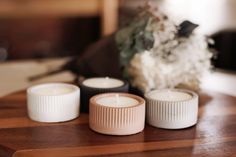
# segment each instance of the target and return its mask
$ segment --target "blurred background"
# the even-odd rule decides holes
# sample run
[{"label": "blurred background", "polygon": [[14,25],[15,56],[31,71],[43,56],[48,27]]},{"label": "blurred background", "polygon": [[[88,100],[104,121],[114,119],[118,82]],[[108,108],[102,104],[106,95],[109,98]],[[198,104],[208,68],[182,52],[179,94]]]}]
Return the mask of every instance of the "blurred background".
[{"label": "blurred background", "polygon": [[[143,0],[0,0],[0,61],[40,58],[49,58],[76,55],[80,55],[86,48],[90,44],[94,42],[103,36],[110,34],[127,23],[135,15],[138,7],[147,2]],[[167,13],[170,17],[178,23],[187,19],[200,25],[197,31],[211,37],[215,40],[215,47],[218,52],[218,58],[213,62],[218,67],[229,70],[236,71],[236,32],[236,0],[153,0],[152,4],[158,6],[162,11]]]}]

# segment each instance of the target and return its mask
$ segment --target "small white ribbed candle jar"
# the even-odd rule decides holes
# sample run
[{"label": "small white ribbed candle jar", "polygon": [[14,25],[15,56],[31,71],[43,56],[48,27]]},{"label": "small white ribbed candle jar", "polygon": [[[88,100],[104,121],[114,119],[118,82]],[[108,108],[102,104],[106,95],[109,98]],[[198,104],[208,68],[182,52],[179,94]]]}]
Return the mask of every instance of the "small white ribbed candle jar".
[{"label": "small white ribbed candle jar", "polygon": [[44,122],[61,122],[71,120],[79,116],[80,102],[80,91],[78,87],[70,84],[62,83],[46,83],[48,84],[44,84],[38,85],[28,88],[27,93],[27,102],[28,114],[31,119],[35,121]]},{"label": "small white ribbed candle jar", "polygon": [[126,93],[108,93],[104,94],[94,95],[90,100],[90,105],[89,124],[91,129],[95,131],[103,134],[114,135],[128,135],[135,134],[140,132],[144,129],[145,119],[145,100],[138,96]]},{"label": "small white ribbed candle jar", "polygon": [[165,89],[163,90],[156,90],[146,93],[145,96],[147,104],[147,110],[146,115],[147,119],[147,123],[153,126],[161,128],[170,129],[179,129],[189,127],[196,124],[197,123],[198,109],[198,95],[195,93],[191,91],[182,89]]}]

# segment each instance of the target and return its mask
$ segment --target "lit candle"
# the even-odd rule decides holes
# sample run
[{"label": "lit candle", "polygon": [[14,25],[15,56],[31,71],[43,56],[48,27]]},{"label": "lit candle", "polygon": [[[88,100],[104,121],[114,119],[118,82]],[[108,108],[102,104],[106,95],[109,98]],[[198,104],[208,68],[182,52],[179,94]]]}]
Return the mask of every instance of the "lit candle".
[{"label": "lit candle", "polygon": [[80,96],[80,91],[78,87],[70,84],[60,83],[47,83],[49,84],[44,84],[38,85],[28,88],[27,93],[27,102],[28,114],[31,119],[36,121],[43,122],[58,122],[67,121],[75,118],[79,116]]},{"label": "lit candle", "polygon": [[93,96],[97,94],[103,93],[116,92],[128,92],[128,83],[125,81],[113,78],[105,77],[99,77],[95,78],[90,78],[83,81],[79,83],[79,85],[81,89],[81,110],[85,112],[88,112],[89,110],[89,99]]},{"label": "lit candle", "polygon": [[134,134],[140,132],[144,129],[145,117],[145,100],[138,96],[130,94],[124,93],[104,93],[106,94],[101,94],[93,96],[90,100],[90,105],[89,124],[91,129],[95,131],[103,134],[116,135],[127,135]]},{"label": "lit candle", "polygon": [[197,120],[198,108],[198,95],[192,91],[179,89],[165,89],[163,90],[155,90],[145,94],[145,97],[147,101],[147,122],[151,125],[162,128],[171,129],[177,129],[189,127],[196,124]]}]

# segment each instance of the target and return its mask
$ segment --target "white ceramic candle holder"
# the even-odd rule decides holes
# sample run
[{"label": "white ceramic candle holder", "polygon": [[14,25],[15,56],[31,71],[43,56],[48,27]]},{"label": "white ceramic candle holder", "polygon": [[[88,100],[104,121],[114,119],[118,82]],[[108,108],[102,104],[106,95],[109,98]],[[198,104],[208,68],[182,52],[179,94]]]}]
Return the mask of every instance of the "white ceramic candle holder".
[{"label": "white ceramic candle holder", "polygon": [[180,89],[166,89],[162,90],[155,90],[145,94],[145,96],[147,104],[147,113],[146,111],[147,123],[148,123],[153,126],[161,128],[170,129],[177,129],[186,128],[194,125],[197,123],[198,109],[198,95],[192,91]]},{"label": "white ceramic candle holder", "polygon": [[[135,134],[140,132],[144,129],[145,119],[145,100],[142,98],[131,94],[123,93],[107,93],[105,94],[101,94],[94,96],[90,99],[90,107],[89,124],[91,129],[95,131],[103,134],[114,135],[128,135]],[[117,102],[115,102],[116,100],[117,98]]]},{"label": "white ceramic candle holder", "polygon": [[27,102],[28,114],[31,119],[35,121],[44,122],[61,122],[71,120],[79,116],[80,102],[80,91],[78,87],[70,84],[60,83],[47,83],[49,84],[44,84],[38,85],[28,88],[27,93]]}]

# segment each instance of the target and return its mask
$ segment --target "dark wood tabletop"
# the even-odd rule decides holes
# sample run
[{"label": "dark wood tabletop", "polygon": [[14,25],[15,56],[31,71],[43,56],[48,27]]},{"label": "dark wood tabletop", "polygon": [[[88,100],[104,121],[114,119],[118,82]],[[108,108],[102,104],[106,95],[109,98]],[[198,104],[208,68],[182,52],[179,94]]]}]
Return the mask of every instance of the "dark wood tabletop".
[{"label": "dark wood tabletop", "polygon": [[204,156],[211,157],[221,157],[236,156],[236,97],[233,97],[210,91],[200,91],[199,118],[197,125],[186,129],[174,130],[159,129],[146,124],[144,131],[135,135],[127,136],[111,136],[99,134],[89,129],[88,122],[88,114],[83,113],[75,120],[63,123],[40,123],[32,121],[27,117],[26,102],[26,97],[25,92],[16,93],[0,99],[0,157],[68,157],[91,156],[106,156],[119,157],[124,156],[139,157],[143,156],[174,157]]}]

